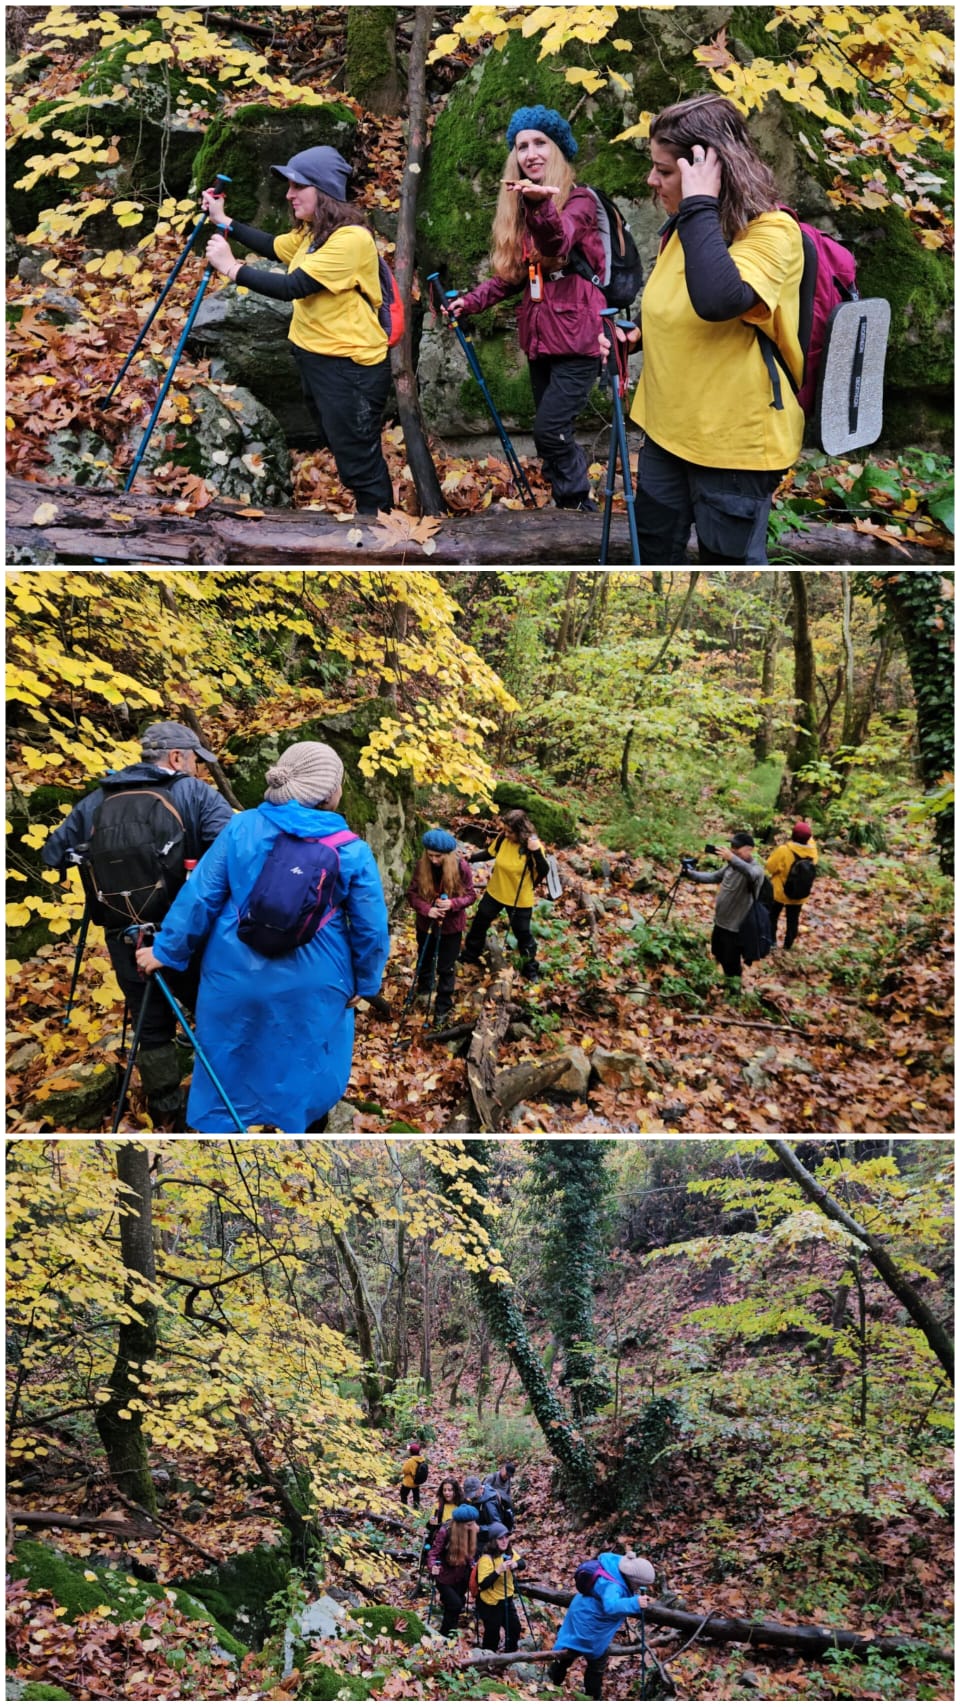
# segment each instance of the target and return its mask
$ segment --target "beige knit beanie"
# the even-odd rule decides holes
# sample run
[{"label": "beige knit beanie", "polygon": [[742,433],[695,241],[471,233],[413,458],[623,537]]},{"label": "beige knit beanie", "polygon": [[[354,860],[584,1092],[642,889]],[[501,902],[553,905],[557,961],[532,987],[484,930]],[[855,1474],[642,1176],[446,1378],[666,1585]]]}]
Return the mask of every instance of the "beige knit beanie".
[{"label": "beige knit beanie", "polygon": [[306,741],[293,744],[282,754],[277,763],[266,774],[265,800],[276,805],[294,802],[309,806],[315,806],[327,800],[341,784],[344,772],[343,762],[333,748],[323,743]]}]

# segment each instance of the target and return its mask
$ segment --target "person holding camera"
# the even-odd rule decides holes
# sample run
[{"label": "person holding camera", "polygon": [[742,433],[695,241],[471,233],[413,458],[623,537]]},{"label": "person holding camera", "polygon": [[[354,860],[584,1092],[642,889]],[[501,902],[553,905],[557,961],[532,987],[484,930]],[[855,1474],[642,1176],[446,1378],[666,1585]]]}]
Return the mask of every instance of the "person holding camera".
[{"label": "person holding camera", "polygon": [[684,877],[695,883],[719,885],[710,950],[728,981],[740,980],[742,969],[740,930],[755,900],[759,899],[765,872],[754,856],[754,841],[749,832],[741,831],[732,835],[729,848],[718,848],[708,843],[706,850],[723,860],[726,868],[698,870],[693,859],[681,859],[681,869]]},{"label": "person holding camera", "polygon": [[450,302],[444,312],[459,317],[476,315],[519,292],[518,338],[528,363],[536,411],[533,426],[534,441],[558,508],[594,511],[598,508],[591,495],[587,459],[575,437],[574,424],[599,376],[600,315],[607,302],[594,277],[604,275],[604,250],[598,227],[597,204],[589,190],[577,186],[572,165],[579,148],[568,123],[556,110],[539,105],[515,110],[506,131],[508,155],[494,218],[491,249],[493,275]]},{"label": "person holding camera", "polygon": [[[342,484],[354,493],[357,513],[374,514],[394,508],[393,488],[381,448],[381,421],[391,381],[387,334],[377,313],[383,300],[376,243],[360,211],[346,200],[346,184],[351,168],[334,147],[316,146],[295,154],[285,166],[273,166],[270,171],[285,180],[295,229],[277,237],[227,217],[222,197],[207,189],[200,204],[221,230],[208,241],[205,258],[215,270],[242,287],[293,305],[289,337],[307,404],[319,431],[320,448],[330,448]],[[256,268],[236,259],[224,232],[254,253],[285,264],[286,273]]]},{"label": "person holding camera", "polygon": [[515,1588],[514,1571],[522,1568],[524,1561],[509,1552],[509,1532],[503,1523],[494,1523],[489,1527],[486,1543],[477,1562],[477,1582],[478,1590],[477,1609],[483,1631],[483,1646],[491,1652],[497,1652],[501,1630],[504,1634],[506,1652],[516,1651],[519,1642],[521,1627],[514,1600]]},{"label": "person holding camera", "polygon": [[[520,808],[503,812],[500,832],[488,848],[488,854],[494,856],[493,870],[470,926],[460,958],[462,964],[477,964],[484,951],[487,933],[493,920],[505,908],[522,957],[521,978],[536,979],[540,970],[536,958],[536,942],[531,929],[535,885],[546,879],[548,867],[534,824]],[[471,856],[474,862],[489,855]]]},{"label": "person holding camera", "polygon": [[[789,379],[774,360],[772,380],[758,333],[767,334],[799,387],[804,361],[799,335],[803,242],[796,218],[779,208],[776,181],[754,146],[741,115],[731,101],[713,92],[669,105],[650,125],[651,170],[646,180],[667,218],[660,230],[660,249],[642,298],[643,367],[630,414],[644,433],[638,468],[635,504],[641,562],[682,565],[692,523],[696,528],[700,562],[714,564],[766,564],[766,527],[776,485],[801,452],[805,417]],[[621,335],[630,343],[641,334]]]}]

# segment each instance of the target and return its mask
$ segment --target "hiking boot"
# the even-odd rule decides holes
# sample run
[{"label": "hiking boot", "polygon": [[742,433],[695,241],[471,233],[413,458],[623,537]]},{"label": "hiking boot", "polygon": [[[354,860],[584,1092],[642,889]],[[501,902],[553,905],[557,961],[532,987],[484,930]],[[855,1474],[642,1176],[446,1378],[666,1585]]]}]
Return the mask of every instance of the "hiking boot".
[{"label": "hiking boot", "polygon": [[461,952],[458,958],[458,963],[463,966],[479,966],[481,963],[481,955],[465,952]]},{"label": "hiking boot", "polygon": [[185,1098],[181,1085],[181,1067],[175,1043],[171,1042],[150,1048],[140,1048],[136,1059],[146,1100],[147,1109],[156,1130],[185,1131]]},{"label": "hiking boot", "polygon": [[434,1026],[438,1029],[449,1022],[453,1009],[452,1005],[444,1007],[437,1006],[434,1012]]},{"label": "hiking boot", "polygon": [[542,969],[537,961],[533,960],[524,963],[520,969],[520,977],[526,981],[533,981],[539,979],[542,975]]}]

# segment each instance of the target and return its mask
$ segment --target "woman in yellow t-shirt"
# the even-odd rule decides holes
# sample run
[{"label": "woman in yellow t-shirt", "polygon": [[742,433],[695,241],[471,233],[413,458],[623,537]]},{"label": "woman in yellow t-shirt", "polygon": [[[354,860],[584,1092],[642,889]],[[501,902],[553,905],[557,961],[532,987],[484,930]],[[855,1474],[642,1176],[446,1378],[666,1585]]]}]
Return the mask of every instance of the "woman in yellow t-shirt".
[{"label": "woman in yellow t-shirt", "polygon": [[[502,814],[500,833],[489,846],[488,854],[495,856],[493,870],[470,926],[460,957],[461,963],[476,964],[482,955],[490,925],[504,906],[522,957],[521,977],[535,980],[540,971],[536,958],[536,942],[531,929],[535,884],[546,878],[548,867],[534,824],[521,809],[509,809]],[[488,855],[475,856],[470,859],[484,858]]]},{"label": "woman in yellow t-shirt", "polygon": [[799,340],[799,290],[803,267],[802,235],[796,219],[779,209],[775,180],[753,145],[741,115],[730,101],[712,93],[670,105],[653,120],[650,130],[652,168],[647,181],[667,217],[658,254],[642,298],[643,368],[630,416],[645,431],[637,478],[636,514],[642,563],[672,565],[684,562],[691,524],[696,526],[700,562],[716,564],[766,564],[766,531],[774,489],[802,447],[804,416],[787,375],[777,370],[776,396],[757,332],[767,333],[799,386],[804,361]]},{"label": "woman in yellow t-shirt", "polygon": [[321,447],[331,449],[342,484],[354,492],[358,514],[393,508],[393,490],[381,447],[381,422],[390,382],[387,334],[377,314],[382,302],[377,246],[360,213],[344,199],[350,166],[334,148],[319,145],[296,154],[286,165],[270,169],[288,182],[287,198],[296,224],[293,230],[277,237],[226,217],[222,197],[206,190],[201,202],[210,219],[248,249],[287,265],[287,273],[260,269],[237,261],[224,234],[212,236],[206,247],[206,260],[220,273],[243,287],[294,305],[289,336],[307,402],[319,430]]},{"label": "woman in yellow t-shirt", "polygon": [[476,1577],[478,1590],[477,1611],[483,1630],[483,1646],[493,1652],[497,1651],[501,1629],[504,1634],[505,1652],[517,1651],[520,1635],[520,1623],[514,1600],[515,1586],[514,1571],[522,1568],[523,1562],[510,1554],[510,1536],[504,1524],[494,1523],[489,1526],[485,1544],[478,1558]]}]

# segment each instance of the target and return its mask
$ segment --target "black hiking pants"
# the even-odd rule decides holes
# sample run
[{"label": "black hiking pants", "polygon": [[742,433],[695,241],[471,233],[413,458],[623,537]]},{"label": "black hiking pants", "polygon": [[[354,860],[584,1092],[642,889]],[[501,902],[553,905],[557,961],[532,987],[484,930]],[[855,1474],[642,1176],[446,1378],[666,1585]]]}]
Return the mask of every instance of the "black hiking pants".
[{"label": "black hiking pants", "polygon": [[490,925],[504,907],[523,959],[521,974],[526,977],[534,976],[537,971],[536,942],[531,929],[532,908],[512,908],[484,893],[480,900],[469,929],[464,946],[463,957],[466,961],[476,960],[483,951]]},{"label": "black hiking pants", "polygon": [[459,1589],[452,1584],[437,1583],[437,1591],[443,1610],[440,1633],[445,1637],[458,1628],[460,1619],[467,1597],[465,1589]]},{"label": "black hiking pants", "polygon": [[534,441],[558,508],[573,508],[589,496],[589,476],[586,455],[576,439],[573,427],[601,370],[598,358],[577,356],[543,356],[529,359],[530,377],[536,408],[533,430]]},{"label": "black hiking pants", "polygon": [[[171,1007],[158,985],[152,989],[138,1047],[137,1062],[149,1112],[154,1120],[165,1123],[182,1115],[181,1068],[174,1041],[177,1023]],[[150,981],[142,977],[136,964],[135,949],[120,933],[106,932],[106,945],[114,971],[130,1012],[132,1026],[135,1031]],[[199,983],[199,964],[195,962],[182,973],[165,967],[162,974],[178,1004],[192,1014],[195,1008]]]},{"label": "black hiking pants", "polygon": [[504,1652],[513,1652],[517,1650],[521,1632],[520,1622],[513,1597],[499,1600],[492,1607],[479,1598],[477,1604],[477,1610],[481,1622],[483,1646],[493,1652],[497,1651],[501,1630],[505,1635]]},{"label": "black hiking pants", "polygon": [[782,475],[778,472],[703,467],[679,457],[646,436],[639,457],[635,506],[641,563],[672,565],[684,563],[691,525],[696,527],[699,562],[714,564],[767,564],[766,535],[773,493]]},{"label": "black hiking pants", "polygon": [[720,965],[726,978],[739,978],[742,972],[741,941],[739,933],[714,925],[711,941],[711,953]]},{"label": "black hiking pants", "polygon": [[436,996],[435,1013],[439,1017],[449,1012],[454,1003],[456,972],[456,962],[459,957],[462,941],[462,932],[453,932],[440,936],[437,950],[431,943],[424,948],[424,939],[430,933],[417,929],[417,946],[418,958],[423,953],[418,980],[418,992],[425,994],[429,991],[430,977],[434,951],[437,955],[436,970]]},{"label": "black hiking pants", "polygon": [[300,373],[305,398],[318,429],[321,448],[330,448],[341,482],[354,493],[358,513],[375,514],[378,510],[389,511],[393,508],[393,490],[381,445],[381,425],[390,383],[390,358],[369,367],[345,357],[324,355],[291,345]]},{"label": "black hiking pants", "polygon": [[400,1491],[401,1502],[406,1506],[409,1500],[414,1508],[419,1509],[420,1505],[420,1485],[415,1485],[411,1488],[401,1484]]},{"label": "black hiking pants", "polygon": [[580,1658],[585,1658],[584,1687],[588,1698],[595,1700],[603,1699],[604,1678],[608,1655],[604,1653],[600,1655],[582,1655],[576,1651],[561,1649],[548,1667],[548,1675],[551,1682],[558,1686],[562,1685],[571,1666]]},{"label": "black hiking pants", "polygon": [[801,908],[800,904],[780,903],[775,901],[768,904],[768,908],[774,941],[776,944],[779,920],[781,912],[785,913],[785,929],[784,948],[788,949],[792,947],[796,940],[798,933]]}]

